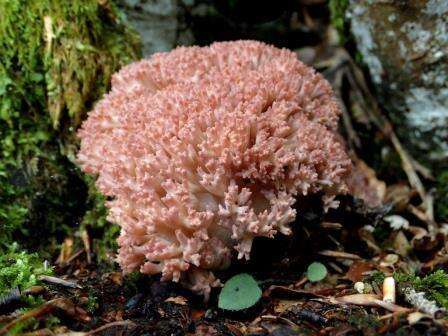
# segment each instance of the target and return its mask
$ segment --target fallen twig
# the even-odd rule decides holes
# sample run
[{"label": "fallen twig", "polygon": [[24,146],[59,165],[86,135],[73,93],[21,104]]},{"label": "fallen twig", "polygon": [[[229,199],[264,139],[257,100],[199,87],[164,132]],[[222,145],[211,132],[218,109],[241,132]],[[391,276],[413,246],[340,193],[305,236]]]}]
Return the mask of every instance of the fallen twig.
[{"label": "fallen twig", "polygon": [[82,287],[76,283],[71,281],[69,281],[59,278],[51,276],[50,276],[43,275],[38,278],[42,281],[49,283],[66,287],[75,288],[81,289]]},{"label": "fallen twig", "polygon": [[340,223],[326,222],[322,222],[321,224],[320,222],[320,227],[324,229],[337,230],[339,230],[343,228],[343,225]]},{"label": "fallen twig", "polygon": [[[0,329],[0,335],[6,335],[14,326],[31,318],[36,318],[40,316],[44,315],[53,310],[52,301],[54,302],[54,300],[52,300],[41,306],[35,309],[29,311],[23,314],[17,318],[5,325]],[[56,299],[59,300],[61,299]]]},{"label": "fallen twig", "polygon": [[98,328],[88,332],[83,335],[88,336],[94,335],[101,332],[106,330],[110,328],[117,327],[135,327],[136,325],[135,323],[130,320],[125,320],[121,321],[118,321],[109,323],[102,326]]},{"label": "fallen twig", "polygon": [[90,239],[88,233],[86,229],[83,229],[81,232],[81,236],[84,246],[86,254],[88,264],[91,264],[91,250]]},{"label": "fallen twig", "polygon": [[31,332],[23,333],[22,336],[51,336],[55,335],[52,331],[47,328],[42,329],[36,330]]},{"label": "fallen twig", "polygon": [[298,325],[292,321],[286,318],[278,316],[270,315],[262,315],[261,318],[263,320],[274,321],[281,322],[288,325],[292,327],[298,327]]},{"label": "fallen twig", "polygon": [[281,296],[283,295],[287,295],[288,299],[301,298],[326,298],[326,296],[314,293],[309,291],[301,290],[294,289],[282,286],[271,286],[267,291],[267,293],[276,294]]},{"label": "fallen twig", "polygon": [[320,251],[319,254],[324,256],[336,258],[341,259],[356,260],[360,260],[363,259],[359,256],[355,254],[340,251],[326,250],[322,250],[324,251]]},{"label": "fallen twig", "polygon": [[346,296],[330,298],[330,302],[336,304],[350,304],[362,306],[367,306],[381,308],[394,312],[400,312],[405,313],[413,310],[408,308],[407,308],[394,304],[394,303],[382,301],[377,295],[373,294],[354,294]]}]

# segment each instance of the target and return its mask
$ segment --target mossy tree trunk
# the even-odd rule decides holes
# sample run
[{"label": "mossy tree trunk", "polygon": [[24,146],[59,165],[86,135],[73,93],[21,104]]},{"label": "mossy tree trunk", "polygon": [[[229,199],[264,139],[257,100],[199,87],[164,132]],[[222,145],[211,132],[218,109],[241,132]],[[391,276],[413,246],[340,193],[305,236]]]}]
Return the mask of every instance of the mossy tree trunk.
[{"label": "mossy tree trunk", "polygon": [[0,233],[0,246],[24,235],[37,238],[28,240],[31,245],[48,241],[50,234],[57,238],[65,235],[65,227],[79,225],[85,213],[89,187],[73,162],[77,144],[75,133],[86,113],[100,96],[107,91],[112,74],[125,64],[137,59],[140,54],[140,38],[126,26],[122,16],[113,3],[107,0],[75,0],[69,1],[47,0],[11,0],[0,2]]}]

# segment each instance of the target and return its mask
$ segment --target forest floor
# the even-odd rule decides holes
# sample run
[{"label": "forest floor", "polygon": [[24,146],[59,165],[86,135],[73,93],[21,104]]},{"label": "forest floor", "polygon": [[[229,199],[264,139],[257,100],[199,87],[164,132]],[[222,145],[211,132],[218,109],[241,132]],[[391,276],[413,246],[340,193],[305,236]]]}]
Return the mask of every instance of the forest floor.
[{"label": "forest floor", "polygon": [[[312,201],[303,210],[303,218],[295,225],[294,235],[273,240],[266,239],[255,243],[252,262],[233,265],[230,269],[218,275],[223,279],[242,272],[252,274],[263,292],[256,304],[246,309],[231,311],[218,308],[219,288],[213,292],[208,302],[175,284],[136,274],[124,277],[117,267],[97,260],[94,247],[87,245],[74,252],[71,242],[67,239],[52,275],[41,275],[42,284],[29,288],[22,293],[14,291],[0,301],[0,334],[44,335],[271,335],[445,335],[448,330],[445,307],[448,299],[448,274],[442,270],[447,260],[445,235],[438,233],[433,240],[420,219],[405,210],[398,215],[384,217],[391,209],[385,206],[370,208],[351,197],[344,197],[339,208],[326,214],[314,212],[315,206]],[[325,266],[327,272],[322,279],[310,281],[306,267],[315,260]],[[40,298],[32,309],[21,311],[15,309],[26,306],[30,297]],[[384,300],[385,291],[396,290],[396,302]],[[395,283],[387,289],[383,288],[385,277],[394,276]],[[405,196],[400,191],[400,201]],[[421,277],[413,276],[416,271]]]}]

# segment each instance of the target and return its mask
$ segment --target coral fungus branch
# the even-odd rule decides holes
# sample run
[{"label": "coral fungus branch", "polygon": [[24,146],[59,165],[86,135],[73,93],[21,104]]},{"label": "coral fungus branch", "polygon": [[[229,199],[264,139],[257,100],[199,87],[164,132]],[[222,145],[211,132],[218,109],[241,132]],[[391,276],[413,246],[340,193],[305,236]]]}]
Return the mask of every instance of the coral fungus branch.
[{"label": "coral fungus branch", "polygon": [[161,273],[164,280],[181,281],[197,292],[207,295],[211,286],[218,284],[211,271],[228,267],[233,249],[240,258],[249,258],[253,239],[259,236],[272,237],[277,233],[290,234],[289,224],[296,218],[296,196],[322,193],[324,208],[338,206],[333,197],[346,191],[345,178],[351,165],[343,146],[338,140],[336,129],[340,111],[329,85],[319,73],[299,62],[293,52],[252,41],[214,43],[209,47],[182,47],[127,66],[113,77],[112,90],[96,106],[79,132],[81,143],[78,161],[85,172],[98,175],[97,184],[100,191],[112,199],[108,202],[109,219],[121,226],[119,262],[125,271],[139,270],[149,274]]}]

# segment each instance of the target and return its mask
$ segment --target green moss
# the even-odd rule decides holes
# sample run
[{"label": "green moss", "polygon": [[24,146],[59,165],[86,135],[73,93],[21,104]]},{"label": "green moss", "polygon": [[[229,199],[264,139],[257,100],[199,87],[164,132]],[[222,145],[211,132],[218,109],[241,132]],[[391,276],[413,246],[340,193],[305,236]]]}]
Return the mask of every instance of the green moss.
[{"label": "green moss", "polygon": [[379,286],[382,286],[382,284],[386,276],[383,272],[379,271],[375,271],[371,273],[373,274],[368,275],[370,276],[364,280],[365,282],[374,283]]},{"label": "green moss", "polygon": [[8,336],[11,336],[20,335],[24,333],[28,330],[35,330],[38,328],[39,322],[36,318],[31,318],[25,320],[18,323],[12,328],[8,331]]},{"label": "green moss", "polygon": [[440,221],[448,221],[448,171],[443,171],[445,172],[440,173],[437,179],[437,189],[436,208],[436,212],[437,216]]},{"label": "green moss", "polygon": [[340,44],[344,44],[347,40],[346,36],[348,35],[348,28],[345,16],[346,11],[349,5],[349,0],[330,0],[328,5],[330,10],[331,18],[331,24],[335,27],[339,34],[339,40]]},{"label": "green moss", "polygon": [[86,305],[86,310],[91,314],[95,314],[99,307],[98,298],[98,294],[96,290],[90,287],[88,297],[88,301]]},{"label": "green moss", "polygon": [[448,309],[448,275],[444,270],[439,270],[424,277],[423,278],[415,275],[401,274],[394,274],[394,277],[400,286],[405,286],[409,284],[417,291],[425,292],[426,299],[433,300],[440,306]]},{"label": "green moss", "polygon": [[108,89],[111,75],[123,65],[139,57],[140,47],[138,36],[126,26],[121,15],[111,1],[81,0],[66,1],[50,0],[11,0],[0,1],[0,92],[0,192],[0,246],[14,238],[33,235],[43,242],[50,234],[57,238],[66,234],[66,229],[79,223],[84,212],[88,188],[72,162],[76,148],[74,132],[94,102]]},{"label": "green moss", "polygon": [[19,251],[17,244],[11,244],[0,256],[0,296],[5,294],[17,287],[21,290],[26,289],[39,283],[38,277],[41,275],[48,275],[52,274],[51,268],[45,268],[41,259],[35,254],[30,254],[24,251]]}]

